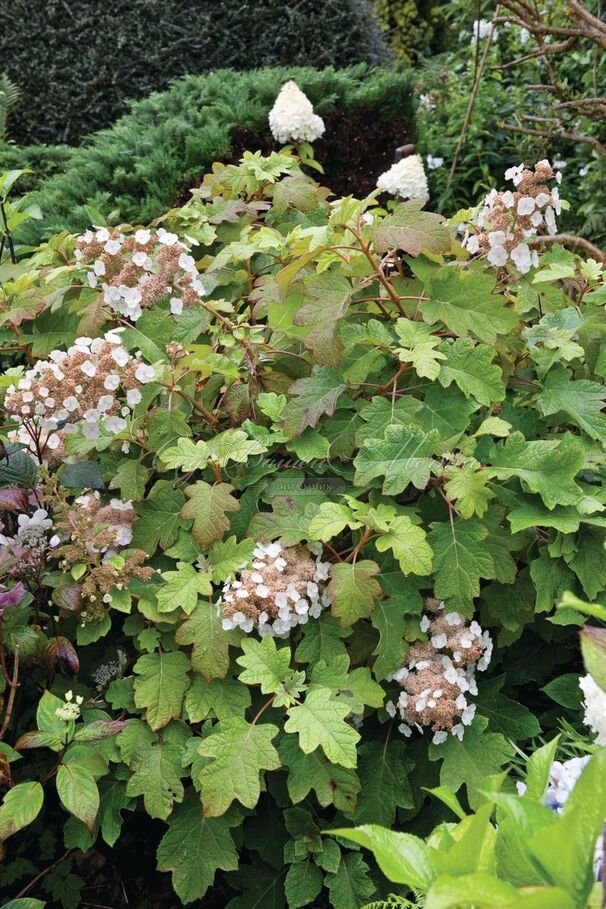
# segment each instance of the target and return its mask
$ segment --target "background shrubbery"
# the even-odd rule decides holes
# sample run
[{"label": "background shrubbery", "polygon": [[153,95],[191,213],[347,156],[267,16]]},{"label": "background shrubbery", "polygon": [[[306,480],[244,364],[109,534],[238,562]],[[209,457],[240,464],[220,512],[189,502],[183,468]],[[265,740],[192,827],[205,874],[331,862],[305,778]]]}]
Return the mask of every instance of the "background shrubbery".
[{"label": "background shrubbery", "polygon": [[[134,104],[131,113],[118,120],[112,128],[94,135],[86,146],[68,152],[65,147],[27,148],[21,160],[33,169],[52,173],[62,160],[62,172],[44,182],[32,200],[40,206],[45,220],[26,224],[21,238],[33,243],[63,229],[85,230],[94,218],[91,207],[106,215],[115,210],[119,219],[140,223],[158,216],[175,203],[186,199],[189,191],[216,160],[228,160],[246,149],[273,144],[266,117],[283,82],[294,77],[329,125],[325,137],[315,145],[318,159],[325,164],[327,178],[334,192],[364,194],[372,189],[378,175],[393,159],[394,148],[411,135],[414,103],[411,72],[371,71],[363,64],[343,70],[323,69],[269,68],[249,73],[218,71],[206,76],[190,76],[174,83],[170,88]],[[14,166],[24,152],[8,145],[0,154],[0,170]]]},{"label": "background shrubbery", "polygon": [[33,4],[27,0],[12,0],[3,12],[3,27],[0,33],[0,56],[2,67],[20,88],[25,100],[12,121],[12,137],[20,143],[43,142],[79,143],[88,133],[108,126],[126,110],[129,99],[144,97],[167,86],[175,77],[229,67],[241,70],[263,66],[306,65],[340,67],[359,62],[379,63],[388,54],[367,0],[301,0],[285,3],[280,0],[202,0],[189,4],[174,0],[79,0],[68,5],[59,0]]}]

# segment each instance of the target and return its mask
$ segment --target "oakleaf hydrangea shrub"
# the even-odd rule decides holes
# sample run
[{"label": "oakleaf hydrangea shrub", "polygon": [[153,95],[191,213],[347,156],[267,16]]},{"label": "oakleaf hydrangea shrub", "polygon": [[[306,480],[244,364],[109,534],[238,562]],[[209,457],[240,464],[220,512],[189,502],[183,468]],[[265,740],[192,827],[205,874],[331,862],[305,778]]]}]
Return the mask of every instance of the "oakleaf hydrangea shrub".
[{"label": "oakleaf hydrangea shrub", "polygon": [[[44,898],[69,877],[68,909],[108,848],[156,851],[157,873],[146,867],[146,888],[171,883],[182,903],[248,904],[267,891],[277,905],[351,908],[386,897],[391,886],[368,858],[330,830],[378,823],[421,835],[456,811],[480,811],[492,778],[507,769],[502,798],[516,798],[522,755],[566,728],[565,761],[591,751],[603,729],[603,701],[583,682],[589,725],[584,725],[576,610],[556,607],[564,590],[593,601],[606,591],[604,286],[602,266],[554,246],[542,254],[539,237],[549,221],[539,196],[554,170],[547,163],[515,169],[516,193],[447,221],[424,209],[420,197],[402,202],[387,195],[338,199],[304,173],[293,150],[245,154],[239,165],[215,165],[189,203],[151,224],[94,225],[79,236],[63,232],[22,260],[4,283],[0,300],[6,358],[0,382],[5,414],[0,454],[2,687],[0,836],[6,856],[0,876],[3,891],[15,896],[45,868],[28,895]],[[427,789],[438,790],[448,804],[427,806]]]}]

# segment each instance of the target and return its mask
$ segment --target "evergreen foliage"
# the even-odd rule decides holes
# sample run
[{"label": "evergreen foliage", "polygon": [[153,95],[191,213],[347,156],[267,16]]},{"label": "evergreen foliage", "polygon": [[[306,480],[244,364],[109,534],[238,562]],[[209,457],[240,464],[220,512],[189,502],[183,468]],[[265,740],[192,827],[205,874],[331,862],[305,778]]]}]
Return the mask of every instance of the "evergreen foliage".
[{"label": "evergreen foliage", "polygon": [[0,58],[7,73],[22,89],[24,103],[14,116],[14,138],[21,143],[42,142],[77,143],[90,133],[108,126],[127,109],[127,102],[164,88],[174,79],[189,73],[201,73],[228,66],[238,70],[284,65],[345,66],[356,62],[376,63],[386,58],[385,46],[366,0],[301,0],[285,3],[280,0],[200,0],[192,5],[176,0],[80,0],[66,4],[63,0],[11,0],[3,10],[3,27],[0,31]]}]

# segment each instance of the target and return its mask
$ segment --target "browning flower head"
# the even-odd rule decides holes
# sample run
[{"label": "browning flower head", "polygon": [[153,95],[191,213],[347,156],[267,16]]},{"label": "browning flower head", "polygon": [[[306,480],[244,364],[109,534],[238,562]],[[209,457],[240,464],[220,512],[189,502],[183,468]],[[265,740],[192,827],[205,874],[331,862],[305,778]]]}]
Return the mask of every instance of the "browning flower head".
[{"label": "browning flower head", "polygon": [[77,239],[75,254],[77,261],[88,267],[88,284],[93,287],[101,286],[104,302],[113,309],[134,321],[138,320],[144,309],[165,300],[170,301],[170,313],[178,316],[184,307],[199,301],[204,296],[196,264],[190,253],[190,247],[164,228],[139,229],[133,234],[125,234],[118,228],[102,228],[95,231],[89,230]]},{"label": "browning flower head", "polygon": [[398,714],[403,721],[398,729],[406,736],[410,735],[412,725],[422,731],[423,727],[429,727],[434,731],[433,743],[439,744],[445,741],[449,732],[462,740],[465,726],[472,723],[477,706],[467,701],[466,694],[477,695],[475,671],[487,669],[492,653],[492,641],[488,632],[482,630],[475,620],[468,623],[464,616],[456,612],[446,612],[443,602],[431,598],[426,601],[426,609],[420,623],[420,630],[428,635],[427,642],[416,642],[408,651],[404,665],[392,676],[403,688],[396,704],[388,702],[385,707],[391,716]]},{"label": "browning flower head", "polygon": [[545,228],[550,235],[557,233],[556,216],[562,211],[558,187],[551,189],[545,183],[555,178],[557,183],[561,183],[561,172],[554,172],[547,159],[537,163],[532,171],[521,164],[505,171],[505,178],[514,182],[514,191],[503,191],[491,190],[473,226],[477,228],[467,239],[464,245],[472,255],[486,255],[487,261],[496,266],[504,266],[510,259],[520,273],[525,274],[534,266],[538,266],[538,253],[529,249],[528,241],[536,236],[539,228]]},{"label": "browning flower head", "polygon": [[123,432],[127,426],[126,418],[141,400],[140,386],[156,377],[153,368],[142,362],[140,352],[133,358],[121,343],[119,329],[113,329],[97,340],[80,336],[67,351],[52,350],[47,360],[40,361],[6,392],[5,409],[20,425],[18,429],[8,434],[10,439],[25,446],[34,455],[53,467],[65,459],[65,440],[67,435],[77,432],[80,426],[85,439],[93,440],[99,437],[101,431],[114,435]]},{"label": "browning flower head", "polygon": [[242,569],[237,579],[224,585],[219,603],[223,613],[223,629],[229,630],[239,627],[249,634],[256,627],[261,636],[287,637],[291,629],[308,621],[310,616],[317,619],[330,602],[324,588],[330,574],[330,564],[321,560],[322,547],[317,544],[302,545],[283,548],[279,542],[268,544],[258,543],[254,549],[252,567]]}]

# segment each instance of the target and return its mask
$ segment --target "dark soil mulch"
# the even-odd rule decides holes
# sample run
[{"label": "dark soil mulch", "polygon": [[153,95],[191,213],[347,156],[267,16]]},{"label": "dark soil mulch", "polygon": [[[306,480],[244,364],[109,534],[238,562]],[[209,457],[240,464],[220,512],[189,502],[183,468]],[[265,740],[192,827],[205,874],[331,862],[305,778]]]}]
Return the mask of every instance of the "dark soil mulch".
[{"label": "dark soil mulch", "polygon": [[[324,137],[314,143],[314,154],[325,170],[323,175],[311,170],[312,175],[339,197],[350,195],[361,198],[375,189],[377,177],[394,162],[396,148],[411,141],[409,125],[403,121],[380,121],[372,110],[353,114],[337,110],[324,118],[326,127]],[[247,129],[235,129],[232,134],[232,154],[224,163],[237,163],[245,151],[260,151],[266,155],[280,147],[268,133],[256,133]],[[183,191],[177,204],[183,204],[189,197],[189,188]],[[198,186],[203,177],[201,173],[199,181],[193,181]]]}]

